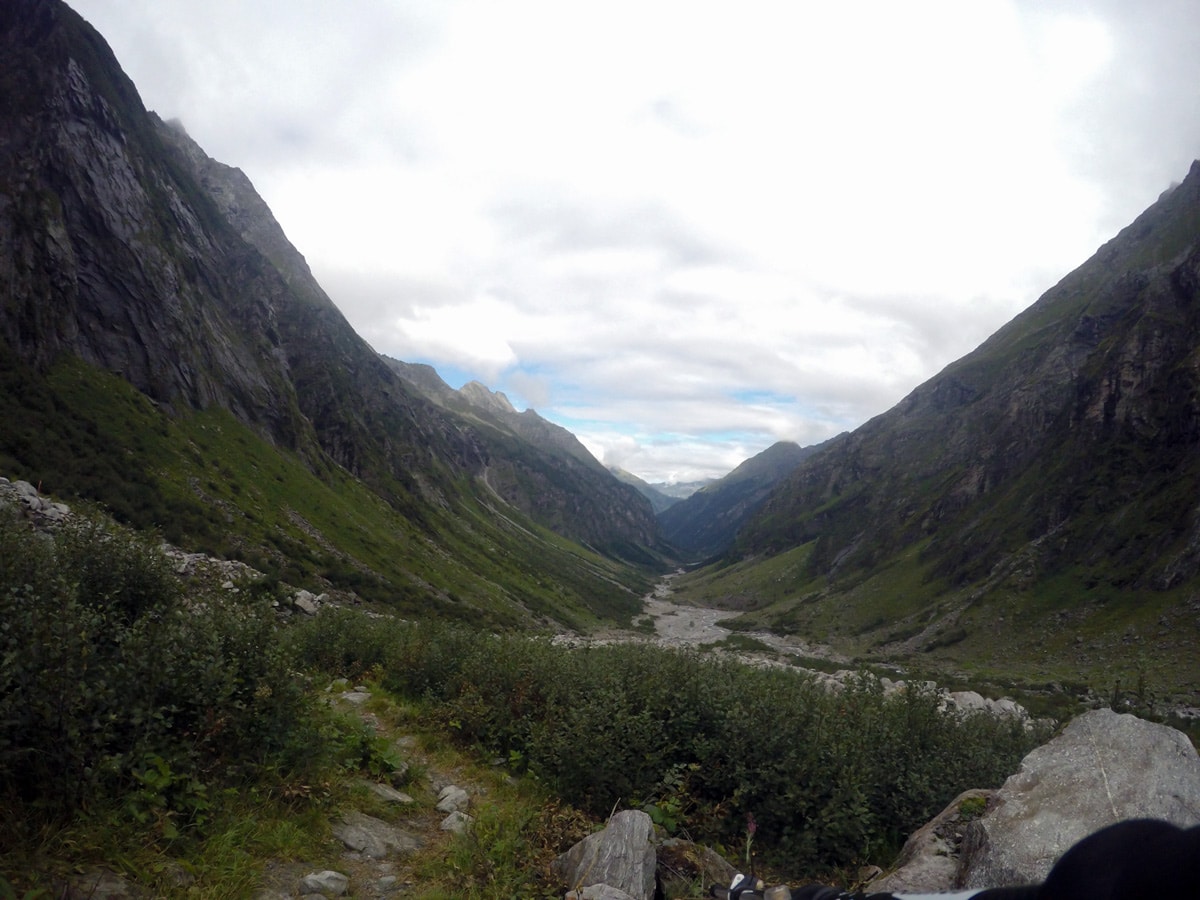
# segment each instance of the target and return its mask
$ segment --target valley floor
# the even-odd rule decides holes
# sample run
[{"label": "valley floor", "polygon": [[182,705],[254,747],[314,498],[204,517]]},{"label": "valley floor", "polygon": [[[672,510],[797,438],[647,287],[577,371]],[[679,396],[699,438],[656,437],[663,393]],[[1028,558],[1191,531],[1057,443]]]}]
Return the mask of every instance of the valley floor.
[{"label": "valley floor", "polygon": [[651,592],[643,598],[643,612],[633,620],[634,630],[605,629],[587,638],[562,636],[563,643],[607,643],[644,641],[671,648],[696,648],[728,650],[747,658],[760,658],[765,654],[776,659],[801,658],[808,661],[819,660],[836,665],[851,666],[851,660],[830,647],[794,636],[783,636],[765,631],[744,632],[728,629],[720,623],[738,615],[738,611],[675,602],[673,582],[682,573],[674,572],[663,577]]}]

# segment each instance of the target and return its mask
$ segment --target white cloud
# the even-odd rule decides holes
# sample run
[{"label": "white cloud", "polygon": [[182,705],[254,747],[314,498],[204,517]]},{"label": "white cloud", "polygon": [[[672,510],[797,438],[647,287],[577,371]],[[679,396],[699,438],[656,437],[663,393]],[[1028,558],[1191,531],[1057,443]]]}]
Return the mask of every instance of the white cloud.
[{"label": "white cloud", "polygon": [[1010,319],[1185,173],[1200,141],[1195,95],[1200,59],[1190,48],[1200,10],[1187,0],[1135,4],[1101,0],[1085,9],[1067,0],[854,0],[842,3],[632,2],[357,0],[351,7],[315,1],[78,0],[73,4],[105,34],[152,108],[182,121],[211,155],[246,170],[350,322],[381,352],[463,373],[574,427],[589,446],[651,480],[721,474],[778,438],[814,443],[877,414]]}]

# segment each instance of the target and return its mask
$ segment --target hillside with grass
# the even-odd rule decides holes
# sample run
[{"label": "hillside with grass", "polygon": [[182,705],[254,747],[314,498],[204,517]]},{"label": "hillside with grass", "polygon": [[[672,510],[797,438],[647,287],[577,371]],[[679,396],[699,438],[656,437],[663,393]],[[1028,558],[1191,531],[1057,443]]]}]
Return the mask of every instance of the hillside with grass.
[{"label": "hillside with grass", "polygon": [[[904,691],[885,691],[882,666],[845,675],[837,689],[797,664],[833,666],[827,655],[802,658],[740,633],[710,654],[647,643],[644,600],[674,560],[647,498],[602,467],[571,434],[477,383],[453,391],[430,369],[380,357],[348,324],[242,172],[209,158],[181,126],[148,112],[101,36],[59,0],[7,0],[0,12],[0,476],[30,481],[21,494],[71,507],[48,525],[0,493],[0,899],[66,896],[72,879],[101,867],[154,896],[264,897],[296,891],[299,873],[350,864],[419,898],[560,897],[546,863],[621,807],[645,810],[664,833],[747,855],[746,814],[757,818],[756,859],[791,876],[842,881],[862,863],[889,864],[904,838],[964,789],[999,785],[1050,725],[948,711],[919,675],[1015,690],[1037,714],[1070,715],[1089,686],[1144,707],[1197,688],[1200,378],[1200,171],[988,343],[917,390],[895,410],[818,449],[776,446],[676,513],[696,554],[734,547],[715,564],[676,579],[680,598],[738,609],[737,627],[808,636],[862,663],[903,663],[914,675]],[[338,823],[367,812],[422,838],[389,872],[348,852]],[[436,789],[451,776],[476,788],[475,826],[457,836],[436,830]],[[211,556],[212,570],[180,567],[178,551]],[[296,612],[299,588],[325,595],[318,609]],[[412,792],[398,808],[377,789]]]},{"label": "hillside with grass", "polygon": [[766,500],[773,488],[804,460],[818,451],[820,446],[802,447],[792,442],[778,442],[760,453],[746,460],[727,475],[702,488],[657,514],[665,537],[689,560],[702,560],[719,555],[728,549],[743,526]]},{"label": "hillside with grass", "polygon": [[783,482],[740,533],[734,551],[682,589],[690,596],[747,609],[741,625],[812,635],[864,656],[922,660],[965,672],[1006,672],[1044,681],[1143,680],[1193,696],[1200,685],[1200,619],[1195,598],[1200,579],[1200,453],[1200,166],[1074,272],[973,352],[917,388],[899,404],[804,462]]},{"label": "hillside with grass", "polygon": [[148,112],[101,37],[60,1],[19,0],[0,9],[0,183],[4,188],[0,228],[11,251],[0,256],[0,414],[0,470],[63,497],[98,503],[127,525],[160,532],[176,545],[243,560],[275,578],[318,590],[333,589],[410,614],[445,616],[499,627],[587,629],[600,621],[629,621],[655,572],[665,565],[651,506],[595,463],[552,451],[523,432],[439,406],[402,378],[357,335],[316,281],[244,174],[209,158],[181,128]]}]

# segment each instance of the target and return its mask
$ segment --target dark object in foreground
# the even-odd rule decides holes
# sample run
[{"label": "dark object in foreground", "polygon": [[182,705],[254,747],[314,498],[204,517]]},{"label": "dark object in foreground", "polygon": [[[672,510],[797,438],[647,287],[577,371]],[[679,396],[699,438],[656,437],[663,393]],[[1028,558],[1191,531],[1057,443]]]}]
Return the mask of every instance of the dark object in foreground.
[{"label": "dark object in foreground", "polygon": [[851,893],[827,886],[811,885],[792,891],[783,886],[768,888],[752,876],[737,875],[730,887],[713,887],[712,894],[720,900],[922,900],[968,900],[1117,900],[1121,898],[1200,896],[1200,825],[1184,829],[1163,821],[1142,819],[1122,822],[1108,827],[1082,840],[1060,858],[1042,885],[992,888],[944,894]]}]

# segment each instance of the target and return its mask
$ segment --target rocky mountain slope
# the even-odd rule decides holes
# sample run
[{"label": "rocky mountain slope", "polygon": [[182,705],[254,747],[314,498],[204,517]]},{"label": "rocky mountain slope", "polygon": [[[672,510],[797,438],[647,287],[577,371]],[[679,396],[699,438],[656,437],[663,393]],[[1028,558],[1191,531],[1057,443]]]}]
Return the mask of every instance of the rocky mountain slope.
[{"label": "rocky mountain slope", "polygon": [[628,471],[616,466],[608,466],[609,471],[619,480],[633,487],[640,493],[649,500],[656,515],[660,514],[665,510],[683,498],[663,490],[668,485],[660,484],[652,484]]},{"label": "rocky mountain slope", "polygon": [[772,561],[776,586],[768,590],[744,571],[743,603],[773,606],[768,618],[780,627],[838,632],[861,647],[935,651],[970,665],[1007,654],[1074,677],[1120,658],[1133,665],[1200,671],[1194,593],[1200,574],[1200,342],[1200,164],[1195,164],[1185,180],[983,345],[913,391],[896,407],[827,447],[791,473],[743,530],[728,561]]},{"label": "rocky mountain slope", "polygon": [[[210,159],[179,126],[147,112],[101,36],[59,0],[14,0],[0,8],[0,242],[0,412],[22,424],[0,437],[0,459],[9,473],[47,483],[47,489],[100,501],[131,522],[171,527],[178,537],[221,539],[238,553],[266,537],[265,554],[286,557],[301,544],[315,569],[350,583],[373,578],[383,557],[411,595],[500,597],[518,619],[535,607],[587,607],[585,596],[611,594],[614,581],[642,585],[645,576],[590,559],[591,552],[651,564],[657,529],[648,503],[576,453],[549,450],[536,415],[502,425],[495,412],[469,417],[443,408],[399,375],[357,335],[321,288],[243,172]],[[243,450],[214,459],[213,428],[225,439],[299,461],[308,477],[334,492],[348,476],[362,493],[359,513],[380,497],[388,506],[370,525],[319,525],[293,508],[283,511],[259,478],[238,468],[250,456]],[[498,554],[495,569],[465,563],[464,546],[473,554]],[[526,559],[555,559],[541,577],[523,573]],[[372,552],[350,549],[343,528]],[[545,577],[565,583],[532,591]],[[455,566],[472,571],[457,578],[446,573]],[[586,542],[588,552],[559,540]],[[311,488],[296,488],[315,505]]]},{"label": "rocky mountain slope", "polygon": [[802,447],[792,442],[778,442],[759,454],[745,461],[726,476],[704,487],[659,514],[664,535],[673,545],[693,559],[701,559],[721,553],[729,547],[741,527],[767,498],[774,486],[804,460],[817,451],[818,447]]},{"label": "rocky mountain slope", "polygon": [[486,451],[485,484],[510,504],[559,533],[627,559],[649,561],[665,549],[650,504],[632,488],[613,477],[570,431],[548,421],[531,408],[519,413],[503,393],[494,392],[478,382],[469,382],[457,391],[445,383],[431,367],[383,357],[389,366],[408,384],[474,433]]}]

